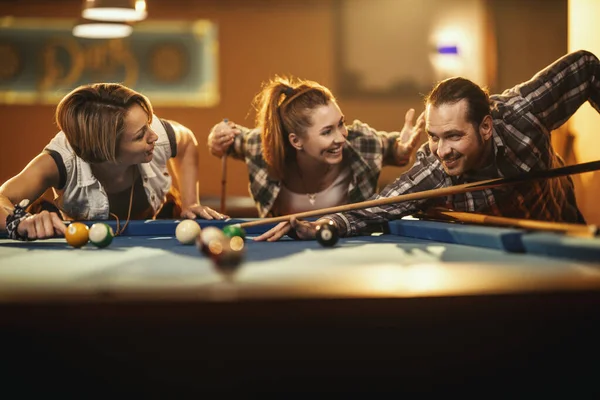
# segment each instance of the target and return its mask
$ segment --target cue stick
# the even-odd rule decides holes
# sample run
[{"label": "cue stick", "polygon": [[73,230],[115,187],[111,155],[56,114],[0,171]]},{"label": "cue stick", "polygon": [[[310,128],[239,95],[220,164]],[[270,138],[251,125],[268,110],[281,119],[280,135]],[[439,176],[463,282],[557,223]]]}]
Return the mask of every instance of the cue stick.
[{"label": "cue stick", "polygon": [[562,223],[523,219],[494,216],[476,213],[454,211],[441,208],[433,208],[424,213],[419,215],[426,217],[440,217],[440,219],[461,222],[478,224],[504,226],[515,227],[532,230],[551,231],[564,233],[569,235],[585,237],[593,237],[597,235],[600,229],[595,225],[591,225],[572,223]]},{"label": "cue stick", "polygon": [[[222,171],[221,188],[220,211],[221,214],[225,214],[226,210],[226,191],[227,169],[227,151],[221,157],[221,167]],[[224,121],[226,124],[229,120],[225,117]]]},{"label": "cue stick", "polygon": [[498,178],[429,190],[390,197],[382,198],[355,203],[302,212],[283,216],[261,219],[237,224],[239,227],[244,228],[273,223],[288,221],[293,217],[298,219],[373,207],[407,201],[426,199],[482,190],[543,179],[555,178],[568,175],[600,170],[600,160],[555,168],[546,170],[523,173],[512,177]]},{"label": "cue stick", "polygon": [[226,208],[226,187],[227,165],[227,156],[225,153],[221,158],[221,165],[222,173],[221,188],[220,211],[221,214],[225,214]]}]

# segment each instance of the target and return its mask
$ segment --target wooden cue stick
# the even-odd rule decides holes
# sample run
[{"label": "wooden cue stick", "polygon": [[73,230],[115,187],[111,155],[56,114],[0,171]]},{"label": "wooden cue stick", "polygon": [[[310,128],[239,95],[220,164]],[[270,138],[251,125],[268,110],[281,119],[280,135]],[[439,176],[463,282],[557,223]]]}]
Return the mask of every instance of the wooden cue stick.
[{"label": "wooden cue stick", "polygon": [[476,213],[454,211],[438,208],[433,208],[422,215],[433,217],[442,216],[441,218],[454,221],[479,224],[516,227],[533,230],[552,231],[565,233],[570,235],[586,237],[595,237],[598,233],[598,227],[595,225],[590,225],[571,223],[562,223],[523,219],[494,216]]},{"label": "wooden cue stick", "polygon": [[497,178],[447,187],[383,198],[321,209],[302,212],[283,216],[260,219],[239,224],[239,227],[244,228],[287,221],[293,217],[297,219],[319,216],[336,213],[408,201],[426,199],[482,190],[542,179],[554,178],[568,175],[600,170],[600,160],[595,161],[560,167],[547,170],[524,173],[513,177],[503,178]]},{"label": "wooden cue stick", "polygon": [[[220,210],[220,214],[225,214],[226,210],[226,192],[227,170],[227,152],[221,156],[221,168],[222,172],[221,187]],[[225,117],[224,121],[226,124],[229,120]]]},{"label": "wooden cue stick", "polygon": [[222,178],[221,183],[221,188],[220,209],[220,213],[225,215],[226,211],[226,191],[227,169],[227,156],[228,155],[224,154],[221,159]]}]

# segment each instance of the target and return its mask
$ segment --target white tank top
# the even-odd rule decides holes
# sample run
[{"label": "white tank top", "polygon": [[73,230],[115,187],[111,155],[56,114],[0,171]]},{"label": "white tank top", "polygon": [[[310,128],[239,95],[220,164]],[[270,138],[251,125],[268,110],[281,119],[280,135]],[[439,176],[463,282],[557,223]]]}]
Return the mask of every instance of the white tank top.
[{"label": "white tank top", "polygon": [[283,215],[324,208],[347,204],[347,198],[350,181],[350,169],[348,168],[343,170],[329,187],[320,192],[312,194],[299,194],[291,191],[284,185],[282,185],[277,201],[277,205],[280,215]]}]

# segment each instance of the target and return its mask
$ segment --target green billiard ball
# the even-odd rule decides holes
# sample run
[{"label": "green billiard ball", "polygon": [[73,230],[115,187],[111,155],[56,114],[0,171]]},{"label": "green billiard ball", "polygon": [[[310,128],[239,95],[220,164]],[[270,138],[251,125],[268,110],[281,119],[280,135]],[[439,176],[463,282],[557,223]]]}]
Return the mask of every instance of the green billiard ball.
[{"label": "green billiard ball", "polygon": [[93,244],[99,248],[104,248],[111,244],[113,239],[114,235],[112,228],[107,224],[103,223],[95,223],[90,227],[89,232],[89,241]]},{"label": "green billiard ball", "polygon": [[243,228],[242,228],[237,224],[233,224],[235,225],[228,225],[223,228],[223,232],[226,236],[231,238],[234,237],[238,236],[242,238],[243,239],[245,239],[246,234]]}]

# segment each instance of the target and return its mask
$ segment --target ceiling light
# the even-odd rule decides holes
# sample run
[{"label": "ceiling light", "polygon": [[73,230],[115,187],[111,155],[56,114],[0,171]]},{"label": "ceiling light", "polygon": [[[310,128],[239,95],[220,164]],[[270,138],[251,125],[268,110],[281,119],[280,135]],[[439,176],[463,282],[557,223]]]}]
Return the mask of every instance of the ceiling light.
[{"label": "ceiling light", "polygon": [[146,2],[145,0],[84,0],[82,15],[83,18],[88,19],[102,21],[139,21],[143,20],[147,17]]},{"label": "ceiling light", "polygon": [[72,32],[74,36],[82,38],[101,39],[108,39],[123,38],[131,35],[133,29],[131,25],[124,23],[105,21],[98,21],[84,20],[76,24],[73,29]]}]

